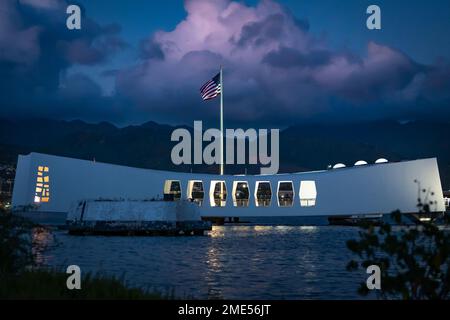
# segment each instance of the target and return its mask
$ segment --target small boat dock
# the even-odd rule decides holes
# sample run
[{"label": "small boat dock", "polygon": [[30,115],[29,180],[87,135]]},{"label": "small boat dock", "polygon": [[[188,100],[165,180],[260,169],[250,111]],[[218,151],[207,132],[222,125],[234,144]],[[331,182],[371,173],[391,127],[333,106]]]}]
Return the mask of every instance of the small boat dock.
[{"label": "small boat dock", "polygon": [[187,201],[179,201],[175,202],[144,200],[118,200],[98,199],[96,200],[82,200],[73,205],[67,216],[66,225],[69,234],[76,235],[131,235],[154,236],[175,236],[204,235],[205,231],[212,230],[212,223],[207,221],[202,220],[198,211],[198,206]]}]

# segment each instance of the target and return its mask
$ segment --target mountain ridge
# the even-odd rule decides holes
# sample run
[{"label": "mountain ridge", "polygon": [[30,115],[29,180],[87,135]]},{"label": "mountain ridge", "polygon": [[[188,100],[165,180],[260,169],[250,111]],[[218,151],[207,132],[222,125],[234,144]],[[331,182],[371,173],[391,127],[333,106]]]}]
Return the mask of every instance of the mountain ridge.
[{"label": "mountain ridge", "polygon": [[[450,135],[450,125],[446,122],[415,121],[401,124],[393,120],[353,124],[302,124],[292,126],[280,131],[280,172],[294,172],[324,169],[329,165],[341,162],[349,166],[359,160],[365,160],[372,164],[377,158],[386,158],[391,161],[410,160],[420,158],[437,157],[439,162],[442,184],[445,189],[450,188],[450,151],[448,139]],[[185,128],[192,132],[192,126],[175,126],[148,121],[142,124],[119,127],[107,122],[102,122],[97,124],[87,123],[81,120],[66,121],[62,120],[40,119],[18,120],[0,119],[0,163],[15,163],[18,154],[33,152],[47,153],[57,155],[137,167],[190,172],[203,172],[210,173],[218,171],[218,166],[194,165],[173,166],[170,157],[171,149],[177,143],[170,141],[171,132],[177,128]],[[254,165],[226,165],[226,172],[234,174],[251,173],[259,173],[259,167]]]}]

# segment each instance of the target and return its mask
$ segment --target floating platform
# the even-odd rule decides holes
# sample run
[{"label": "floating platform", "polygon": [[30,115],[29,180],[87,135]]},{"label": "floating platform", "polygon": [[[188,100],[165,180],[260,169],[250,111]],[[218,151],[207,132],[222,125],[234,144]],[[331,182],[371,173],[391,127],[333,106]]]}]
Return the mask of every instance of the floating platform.
[{"label": "floating platform", "polygon": [[151,222],[129,221],[91,221],[93,222],[69,223],[66,228],[71,235],[109,235],[132,236],[181,236],[204,235],[206,230],[207,231],[211,230],[211,223],[200,221],[176,222]]},{"label": "floating platform", "polygon": [[205,231],[212,230],[212,223],[207,221],[202,220],[198,211],[198,206],[187,201],[167,202],[168,201],[122,200],[115,200],[99,199],[97,200],[85,200],[79,201],[73,205],[67,217],[66,223],[66,227],[69,233],[73,235],[141,235],[145,236],[162,235],[173,236],[204,235]]}]

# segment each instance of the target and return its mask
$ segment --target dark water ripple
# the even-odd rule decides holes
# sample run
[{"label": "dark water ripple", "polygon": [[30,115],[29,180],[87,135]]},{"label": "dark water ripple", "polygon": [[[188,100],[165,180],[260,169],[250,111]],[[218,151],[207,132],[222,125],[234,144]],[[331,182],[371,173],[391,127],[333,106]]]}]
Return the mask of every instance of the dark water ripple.
[{"label": "dark water ripple", "polygon": [[54,233],[55,244],[40,254],[40,262],[44,265],[65,269],[68,265],[75,264],[81,267],[82,272],[104,273],[121,277],[131,286],[156,289],[165,292],[173,292],[179,297],[234,299],[349,299],[360,298],[356,292],[359,283],[364,282],[367,276],[364,271],[350,273],[345,270],[345,265],[353,257],[345,245],[346,240],[357,237],[358,229],[350,227],[320,226],[290,226],[240,225],[215,227],[208,237],[131,237],[71,236],[64,232],[58,231]]}]

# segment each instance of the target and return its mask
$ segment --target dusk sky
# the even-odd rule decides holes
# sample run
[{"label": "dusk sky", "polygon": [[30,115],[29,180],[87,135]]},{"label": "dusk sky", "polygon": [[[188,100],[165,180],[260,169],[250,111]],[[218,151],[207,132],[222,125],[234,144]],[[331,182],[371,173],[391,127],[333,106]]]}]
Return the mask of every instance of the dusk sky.
[{"label": "dusk sky", "polygon": [[[79,119],[91,122],[109,121],[118,125],[139,124],[150,120],[173,124],[191,124],[195,120],[203,120],[214,125],[218,120],[218,99],[203,103],[199,94],[199,87],[216,74],[220,65],[224,65],[225,117],[227,123],[248,127],[276,126],[282,127],[297,123],[342,121],[349,122],[385,119],[408,120],[425,118],[439,120],[450,118],[450,0],[425,1],[305,0],[257,1],[201,0],[171,1],[125,1],[87,0],[75,2],[60,0],[2,0],[0,7],[0,117]],[[69,3],[78,3],[83,9],[82,30],[66,29],[66,8]],[[382,30],[367,30],[366,25],[366,7],[376,3],[382,11]]]}]

